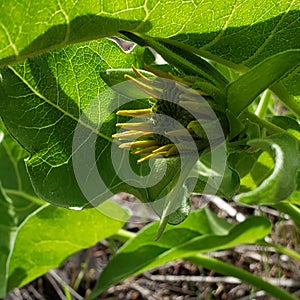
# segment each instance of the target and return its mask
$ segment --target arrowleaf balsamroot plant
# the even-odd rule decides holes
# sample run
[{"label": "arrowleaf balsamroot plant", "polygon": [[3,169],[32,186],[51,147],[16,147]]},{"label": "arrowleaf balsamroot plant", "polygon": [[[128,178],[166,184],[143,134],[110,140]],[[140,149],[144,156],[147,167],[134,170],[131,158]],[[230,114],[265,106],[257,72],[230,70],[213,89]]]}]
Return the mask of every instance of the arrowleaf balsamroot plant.
[{"label": "arrowleaf balsamroot plant", "polygon": [[[299,253],[276,243],[268,243],[264,239],[272,230],[272,223],[265,216],[251,216],[235,225],[217,216],[208,208],[190,212],[190,194],[216,194],[231,203],[258,207],[266,205],[289,216],[299,231],[300,225],[299,174],[300,116],[299,85],[300,47],[298,35],[300,7],[297,1],[284,1],[274,4],[252,0],[244,2],[214,0],[210,3],[153,1],[142,4],[137,0],[124,1],[119,3],[86,1],[40,1],[35,4],[24,1],[1,3],[0,50],[0,217],[0,298],[14,288],[22,286],[58,265],[71,254],[112,235],[125,242],[102,272],[91,295],[86,299],[94,299],[111,285],[123,279],[178,258],[182,258],[237,278],[280,299],[297,299],[294,295],[242,269],[209,257],[204,253],[230,248],[240,244],[271,246],[291,259],[300,262]],[[121,206],[110,201],[111,196],[121,191],[132,194],[157,214],[161,221],[152,222],[135,235],[120,229],[130,216]],[[118,45],[105,37],[117,36]]]}]

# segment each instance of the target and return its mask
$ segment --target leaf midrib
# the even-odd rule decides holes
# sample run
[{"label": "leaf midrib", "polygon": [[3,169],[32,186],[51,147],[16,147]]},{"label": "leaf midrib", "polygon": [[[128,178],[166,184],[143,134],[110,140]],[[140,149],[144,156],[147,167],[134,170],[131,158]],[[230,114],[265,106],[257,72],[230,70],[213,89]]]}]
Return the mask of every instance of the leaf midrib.
[{"label": "leaf midrib", "polygon": [[11,66],[9,66],[9,68],[26,86],[37,96],[46,103],[50,105],[62,113],[66,116],[70,118],[86,128],[90,130],[98,136],[112,143],[114,142],[114,139],[103,134],[91,126],[82,121],[79,117],[79,119],[70,113],[54,103],[37,91],[20,73],[15,69]]}]

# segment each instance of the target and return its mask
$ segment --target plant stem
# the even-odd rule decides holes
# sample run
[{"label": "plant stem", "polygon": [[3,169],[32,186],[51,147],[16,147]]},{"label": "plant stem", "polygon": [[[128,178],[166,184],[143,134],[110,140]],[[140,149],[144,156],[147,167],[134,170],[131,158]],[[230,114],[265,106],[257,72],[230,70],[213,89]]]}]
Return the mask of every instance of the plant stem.
[{"label": "plant stem", "polygon": [[278,84],[273,85],[271,89],[288,108],[292,111],[298,116],[300,116],[300,105],[299,101],[296,101],[294,96],[290,95],[287,90],[283,85],[283,84],[278,83]]},{"label": "plant stem", "polygon": [[264,91],[262,95],[258,106],[255,112],[255,116],[256,115],[261,118],[264,118],[266,114],[268,108],[269,102],[271,98],[272,92],[268,89]]},{"label": "plant stem", "polygon": [[300,208],[295,205],[292,204],[287,202],[282,201],[275,205],[273,205],[274,208],[280,211],[289,215],[299,230],[300,230]]},{"label": "plant stem", "polygon": [[274,243],[270,243],[263,241],[257,243],[263,246],[276,248],[274,249],[278,250],[277,251],[290,257],[296,260],[300,261],[300,254],[292,250],[278,244]]},{"label": "plant stem", "polygon": [[28,194],[22,191],[18,190],[8,189],[4,189],[5,193],[9,196],[14,196],[21,197],[31,202],[35,203],[39,205],[44,205],[48,203],[39,198]]},{"label": "plant stem", "polygon": [[233,276],[240,279],[245,282],[257,288],[261,289],[265,291],[277,299],[296,300],[297,298],[285,291],[279,287],[275,286],[268,282],[240,268],[231,265],[210,257],[200,254],[195,255],[195,256],[187,258],[190,261],[197,264],[209,269],[212,269],[216,271],[225,275]]},{"label": "plant stem", "polygon": [[131,232],[124,229],[119,229],[112,237],[117,239],[123,242],[125,242],[132,238],[133,238],[137,235],[136,234]]}]

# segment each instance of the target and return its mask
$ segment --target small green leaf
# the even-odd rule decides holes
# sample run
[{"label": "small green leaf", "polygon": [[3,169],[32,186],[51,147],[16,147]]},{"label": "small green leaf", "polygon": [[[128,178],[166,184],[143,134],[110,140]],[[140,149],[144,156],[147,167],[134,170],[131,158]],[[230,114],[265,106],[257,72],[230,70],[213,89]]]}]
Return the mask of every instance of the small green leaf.
[{"label": "small green leaf", "polygon": [[297,185],[297,188],[291,196],[290,195],[289,201],[293,204],[295,204],[299,206],[300,208],[300,170],[298,170],[297,175],[296,181]]},{"label": "small green leaf", "polygon": [[257,151],[251,153],[247,152],[242,151],[244,152],[235,152],[231,154],[230,155],[228,159],[230,166],[238,173],[240,178],[242,178],[248,174],[251,170],[256,162],[261,152]]},{"label": "small green leaf", "polygon": [[227,199],[231,199],[239,189],[240,183],[238,173],[227,164],[225,165],[221,163],[216,166],[219,169],[211,169],[211,153],[209,152],[201,155],[200,159],[193,168],[194,171],[188,179],[186,183],[189,190],[191,187],[193,192],[203,194],[203,193],[221,196]]},{"label": "small green leaf", "polygon": [[237,136],[243,130],[245,126],[244,125],[231,111],[227,109],[226,112],[226,114],[229,126],[229,140],[230,140]]},{"label": "small green leaf", "polygon": [[0,298],[5,297],[8,291],[7,288],[8,277],[9,263],[9,258],[12,251],[12,245],[14,242],[16,234],[16,230],[17,230],[15,218],[15,213],[13,209],[12,201],[3,192],[1,186],[0,193],[0,209],[1,207],[0,214],[0,250],[1,254],[0,259]]},{"label": "small green leaf", "polygon": [[284,129],[289,133],[293,135],[299,142],[300,144],[300,125],[298,121],[294,118],[290,116],[274,116],[271,118],[271,122],[279,127]]},{"label": "small green leaf", "polygon": [[293,193],[289,199],[289,201],[293,204],[298,205],[300,208],[300,191],[299,189],[297,190]]},{"label": "small green leaf", "polygon": [[[189,157],[184,157],[180,158],[178,157],[163,159],[157,159],[154,163],[152,167],[151,177],[149,177],[147,192],[147,202],[151,202],[151,206],[154,210],[161,218],[159,229],[157,236],[159,238],[167,223],[172,224],[179,224],[188,216],[190,209],[189,195],[191,191],[186,188],[185,183],[187,177],[191,169],[195,163],[193,156]],[[152,185],[151,181],[157,180],[163,173],[163,177],[156,185]]]},{"label": "small green leaf", "polygon": [[272,174],[263,181],[260,186],[253,190],[239,195],[235,198],[238,202],[249,204],[275,204],[280,201],[288,198],[292,194],[296,187],[296,177],[299,160],[298,159],[298,146],[296,140],[291,136],[287,134],[279,134],[263,139],[252,140],[247,143],[254,148],[266,150],[272,157],[274,161],[274,168]]},{"label": "small green leaf", "polygon": [[196,49],[192,47],[186,47],[184,43],[182,43],[169,39],[157,38],[153,38],[157,41],[181,57],[192,63],[199,68],[199,72],[198,76],[206,78],[212,81],[214,84],[222,89],[228,84],[228,80],[213,66],[208,62],[200,56],[198,54]]},{"label": "small green leaf", "polygon": [[[279,211],[289,215],[292,220],[298,229],[299,231],[300,229],[300,205],[293,204],[293,200],[292,198],[285,201],[279,202],[279,203],[274,205],[273,207]],[[299,191],[297,191],[294,196],[298,196],[298,201],[299,199]]]},{"label": "small green leaf", "polygon": [[[98,241],[115,233],[124,223],[124,222],[109,218],[96,209],[91,209],[80,211],[74,211],[52,206],[45,206],[30,215],[18,230],[16,241],[13,248],[10,260],[9,273],[8,290],[21,286],[31,281],[51,269],[60,265],[66,257],[82,249],[89,247]],[[117,205],[113,203],[105,202],[102,206],[109,206],[110,211],[114,211],[115,216],[123,215],[122,220],[128,214]]]}]

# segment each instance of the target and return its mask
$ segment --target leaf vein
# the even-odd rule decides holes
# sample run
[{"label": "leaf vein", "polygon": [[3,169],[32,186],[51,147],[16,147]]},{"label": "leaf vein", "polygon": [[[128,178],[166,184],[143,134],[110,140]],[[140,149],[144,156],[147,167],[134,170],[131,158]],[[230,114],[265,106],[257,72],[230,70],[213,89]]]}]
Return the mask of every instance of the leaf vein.
[{"label": "leaf vein", "polygon": [[279,21],[276,24],[270,34],[261,45],[255,52],[254,54],[247,59],[242,62],[242,64],[247,65],[261,54],[266,47],[269,43],[275,36],[279,31],[278,29],[281,25],[284,20],[290,11],[296,0],[292,0],[288,8],[281,17]]}]

